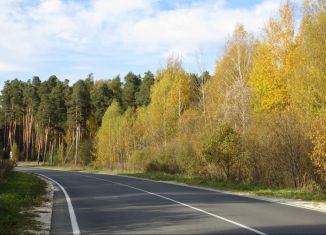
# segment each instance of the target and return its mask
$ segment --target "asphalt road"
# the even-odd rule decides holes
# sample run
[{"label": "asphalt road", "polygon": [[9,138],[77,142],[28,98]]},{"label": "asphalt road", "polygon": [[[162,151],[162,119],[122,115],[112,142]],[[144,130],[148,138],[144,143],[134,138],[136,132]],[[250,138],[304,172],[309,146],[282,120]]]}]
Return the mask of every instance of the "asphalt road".
[{"label": "asphalt road", "polygon": [[[244,197],[184,186],[120,176],[58,171],[32,168],[21,168],[20,170],[43,175],[58,182],[64,189],[69,197],[72,207],[69,211],[69,205],[62,189],[55,191],[52,221],[51,234],[71,234],[79,230],[81,234],[218,234],[326,234],[326,213],[300,208]],[[75,213],[76,223],[72,222],[73,218],[71,212]]]}]

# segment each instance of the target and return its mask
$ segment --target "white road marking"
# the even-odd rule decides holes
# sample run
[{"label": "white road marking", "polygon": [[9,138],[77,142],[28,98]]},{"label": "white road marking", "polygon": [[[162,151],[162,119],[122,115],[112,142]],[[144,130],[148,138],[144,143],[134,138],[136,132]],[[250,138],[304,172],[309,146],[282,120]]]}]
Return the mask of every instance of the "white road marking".
[{"label": "white road marking", "polygon": [[[314,208],[304,205],[299,204],[305,202],[299,200],[295,201],[294,199],[278,198],[270,198],[261,196],[249,195],[244,193],[238,192],[234,192],[209,188],[202,186],[186,185],[188,184],[170,181],[158,180],[154,180],[138,177],[123,175],[116,175],[112,174],[113,176],[129,178],[138,180],[142,180],[159,183],[166,184],[176,185],[178,186],[191,188],[196,189],[224,194],[235,196],[243,197],[257,200],[274,203],[291,207],[294,207],[309,210],[325,213],[326,213],[326,209],[318,208]],[[92,173],[94,174],[107,175],[109,174],[98,173]],[[308,201],[307,203],[312,203],[316,204],[316,203]]]},{"label": "white road marking", "polygon": [[68,194],[62,185],[60,184],[56,181],[42,174],[37,173],[37,175],[39,175],[57,184],[64,194],[67,202],[70,217],[73,233],[75,235],[80,235],[80,231],[76,217],[72,204],[71,200]]},{"label": "white road marking", "polygon": [[120,183],[92,176],[89,176],[82,174],[75,173],[77,174],[85,177],[92,178],[104,181],[118,185],[126,187],[139,191],[158,197],[162,198],[169,201],[173,202],[192,209],[198,211],[216,218],[230,223],[236,225],[245,229],[253,232],[257,234],[264,235],[268,235],[265,233],[255,229],[239,223],[223,217],[209,212],[193,206],[186,204],[170,198],[148,191],[138,188],[125,184]]}]

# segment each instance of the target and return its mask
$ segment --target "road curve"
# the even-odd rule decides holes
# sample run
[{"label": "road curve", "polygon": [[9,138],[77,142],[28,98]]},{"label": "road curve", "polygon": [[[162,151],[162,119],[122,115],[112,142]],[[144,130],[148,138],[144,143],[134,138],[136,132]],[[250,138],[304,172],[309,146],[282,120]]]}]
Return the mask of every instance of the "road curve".
[{"label": "road curve", "polygon": [[[269,202],[246,197],[221,193],[202,189],[132,178],[113,175],[108,175],[63,171],[48,170],[33,168],[20,168],[19,170],[36,174],[41,174],[55,181],[63,187],[70,199],[76,218],[76,222],[81,234],[190,234],[326,234],[326,213]],[[73,232],[67,201],[64,192],[57,190],[55,194],[51,230],[51,234],[72,234]]]}]

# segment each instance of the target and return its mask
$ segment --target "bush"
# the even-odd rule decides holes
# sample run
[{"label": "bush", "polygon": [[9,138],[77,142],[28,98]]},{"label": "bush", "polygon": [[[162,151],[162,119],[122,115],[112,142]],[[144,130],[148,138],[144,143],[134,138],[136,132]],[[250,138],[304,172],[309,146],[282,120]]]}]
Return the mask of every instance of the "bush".
[{"label": "bush", "polygon": [[170,174],[176,174],[181,173],[181,169],[179,165],[175,164],[172,164],[168,162],[164,162],[157,160],[152,160],[146,167],[146,171],[149,172],[162,172]]},{"label": "bush", "polygon": [[80,142],[78,150],[78,163],[82,165],[87,165],[92,161],[93,157],[94,148],[93,147],[93,143],[91,139],[86,139],[81,142]]},{"label": "bush", "polygon": [[148,147],[143,149],[134,151],[131,156],[128,160],[128,166],[133,170],[138,170],[142,171],[146,169],[147,167],[153,160],[155,158],[156,152],[154,148],[153,148]]},{"label": "bush", "polygon": [[17,164],[13,161],[9,160],[0,160],[0,178],[2,178],[9,174],[14,168],[16,165]]},{"label": "bush", "polygon": [[222,125],[207,139],[203,149],[203,154],[209,163],[217,164],[224,172],[227,181],[232,179],[233,181],[236,177],[236,170],[237,172],[236,166],[240,159],[242,155],[241,144],[241,140],[240,135],[229,126],[227,125]]},{"label": "bush", "polygon": [[288,187],[301,188],[307,182],[313,179],[312,172],[312,165],[309,157],[309,153],[311,150],[311,142],[307,137],[306,127],[300,123],[295,115],[289,112],[284,112],[281,114],[269,114],[263,117],[263,118],[260,122],[256,121],[256,124],[252,126],[250,131],[246,136],[246,148],[249,153],[250,157],[251,182],[276,187]]},{"label": "bush", "polygon": [[319,122],[318,123],[314,129],[312,136],[313,149],[310,155],[310,158],[314,166],[315,170],[315,171],[320,178],[323,183],[324,188],[326,188],[326,136],[326,118],[325,118]]},{"label": "bush", "polygon": [[310,181],[310,182],[303,186],[302,189],[304,192],[313,193],[318,193],[322,192],[322,190],[319,184],[318,184],[314,181]]},{"label": "bush", "polygon": [[171,143],[169,143],[166,147],[163,148],[159,148],[155,149],[154,155],[155,157],[150,161],[148,163],[144,169],[148,172],[162,172],[172,174],[177,174],[182,173],[182,168],[177,158],[177,149],[175,145]]},{"label": "bush", "polygon": [[15,143],[14,143],[11,148],[12,155],[12,159],[11,160],[18,162],[19,160],[20,152],[17,144]]}]

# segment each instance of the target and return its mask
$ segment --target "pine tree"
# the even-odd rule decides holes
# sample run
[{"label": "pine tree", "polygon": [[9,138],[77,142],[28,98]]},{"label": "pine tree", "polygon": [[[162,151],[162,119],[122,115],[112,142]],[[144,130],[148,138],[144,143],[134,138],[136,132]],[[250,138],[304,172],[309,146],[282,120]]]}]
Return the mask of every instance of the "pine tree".
[{"label": "pine tree", "polygon": [[123,99],[123,106],[125,109],[129,107],[136,107],[136,93],[139,91],[139,87],[141,82],[140,77],[130,72],[124,77],[125,83],[122,91]]},{"label": "pine tree", "polygon": [[149,71],[147,72],[146,72],[144,77],[141,82],[141,84],[139,88],[139,92],[136,93],[136,104],[139,106],[148,106],[151,100],[150,99],[151,88],[154,83],[154,74]]}]

